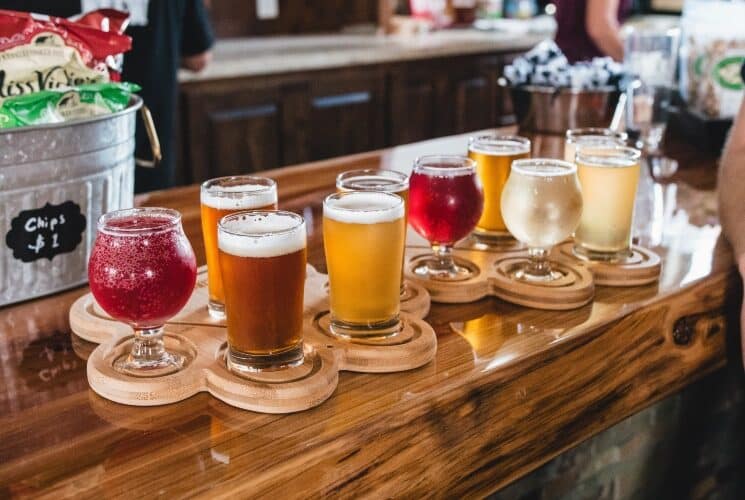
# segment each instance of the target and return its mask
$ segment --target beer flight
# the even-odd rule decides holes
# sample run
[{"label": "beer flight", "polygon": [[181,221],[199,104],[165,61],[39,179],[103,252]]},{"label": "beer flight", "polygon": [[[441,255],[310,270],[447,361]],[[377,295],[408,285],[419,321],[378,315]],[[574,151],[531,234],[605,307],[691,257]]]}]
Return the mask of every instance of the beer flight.
[{"label": "beer flight", "polygon": [[[329,281],[330,335],[347,340],[390,338],[401,332],[400,305],[407,297],[403,271],[407,224],[432,244],[432,256],[418,261],[412,272],[421,279],[456,283],[471,276],[474,268],[453,257],[452,247],[471,234],[481,244],[497,248],[507,240],[524,244],[530,257],[512,271],[512,280],[541,285],[563,278],[548,259],[550,249],[574,234],[574,255],[579,259],[622,264],[630,254],[634,199],[639,176],[640,151],[625,146],[626,135],[603,129],[579,129],[566,132],[565,159],[530,158],[531,143],[527,138],[492,134],[470,138],[467,156],[446,155],[418,157],[410,176],[391,170],[359,170],[342,173],[337,177],[336,191],[323,201],[323,238]],[[303,363],[303,306],[307,251],[305,220],[295,213],[278,210],[276,181],[251,175],[211,179],[200,186],[201,216],[207,263],[209,315],[227,324],[227,368],[238,375],[292,367]],[[98,233],[89,263],[90,286],[97,303],[114,319],[127,323],[136,331],[131,353],[117,360],[113,368],[122,373],[150,378],[181,370],[185,360],[177,353],[167,352],[163,342],[163,326],[188,302],[196,282],[196,260],[177,211],[159,208],[137,208],[106,213],[98,222]]]}]

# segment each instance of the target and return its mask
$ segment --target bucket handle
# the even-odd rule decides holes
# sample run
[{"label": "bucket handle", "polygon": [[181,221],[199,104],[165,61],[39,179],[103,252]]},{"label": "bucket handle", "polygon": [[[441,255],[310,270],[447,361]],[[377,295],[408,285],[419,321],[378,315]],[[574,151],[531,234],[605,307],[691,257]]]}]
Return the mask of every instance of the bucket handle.
[{"label": "bucket handle", "polygon": [[141,115],[152,151],[152,160],[137,158],[135,160],[136,165],[141,167],[152,168],[156,167],[162,159],[162,154],[160,142],[150,110],[147,106],[143,105],[140,109]]}]

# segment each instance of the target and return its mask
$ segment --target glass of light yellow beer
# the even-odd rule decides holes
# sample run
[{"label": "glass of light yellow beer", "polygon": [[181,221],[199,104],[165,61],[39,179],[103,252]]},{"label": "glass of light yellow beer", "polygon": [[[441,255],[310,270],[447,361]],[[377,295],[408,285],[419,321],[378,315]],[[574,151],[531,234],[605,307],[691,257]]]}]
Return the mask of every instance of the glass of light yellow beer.
[{"label": "glass of light yellow beer", "polygon": [[201,205],[201,217],[202,227],[208,271],[208,280],[209,296],[208,309],[211,316],[217,319],[224,319],[224,296],[220,270],[218,260],[218,246],[217,242],[218,224],[222,217],[243,210],[268,210],[277,208],[277,187],[275,181],[267,178],[250,176],[232,176],[208,180],[202,184],[200,193]]},{"label": "glass of light yellow beer", "polygon": [[249,211],[235,213],[222,218],[218,227],[219,260],[224,293],[228,343],[227,364],[230,370],[239,374],[268,370],[274,370],[301,364],[303,360],[302,332],[303,328],[303,305],[307,255],[305,222],[302,217],[294,213],[281,211]]},{"label": "glass of light yellow beer", "polygon": [[569,237],[578,225],[583,209],[582,195],[577,176],[577,168],[573,163],[552,159],[527,159],[514,161],[502,194],[501,207],[506,226],[514,237],[528,246],[530,260],[523,265],[517,267],[513,273],[515,279],[532,282],[548,282],[562,278],[563,274],[552,269],[547,255],[552,247]]},{"label": "glass of light yellow beer", "polygon": [[578,128],[576,129],[567,130],[564,151],[564,160],[568,162],[574,162],[576,154],[577,147],[582,146],[605,147],[625,146],[628,137],[626,132],[620,132],[605,128]]},{"label": "glass of light yellow beer", "polygon": [[[408,220],[409,179],[408,175],[398,171],[382,169],[364,169],[343,172],[337,176],[336,181],[337,191],[341,192],[352,191],[379,191],[393,193],[399,196],[404,200],[405,214],[405,228]],[[410,297],[404,282],[403,272],[402,271],[400,290],[401,296],[401,300],[405,300]]]},{"label": "glass of light yellow beer", "polygon": [[576,161],[584,202],[584,209],[580,223],[575,233],[575,242],[574,251],[578,256],[593,260],[614,261],[621,261],[630,255],[632,224],[635,199],[640,173],[640,150],[627,147],[605,147],[579,146],[576,155]]},{"label": "glass of light yellow beer", "polygon": [[333,194],[325,198],[323,206],[323,236],[329,282],[331,333],[344,338],[380,338],[394,335],[400,331],[400,287],[405,235],[405,210],[403,198],[391,193],[377,192],[350,191]]},{"label": "glass of light yellow beer", "polygon": [[474,230],[474,236],[483,243],[493,243],[497,240],[510,237],[504,222],[502,215],[500,202],[503,189],[510,173],[510,166],[514,160],[529,158],[531,150],[531,143],[529,139],[522,137],[492,134],[470,137],[468,156],[476,162],[477,174],[482,184],[484,201],[482,214]]}]

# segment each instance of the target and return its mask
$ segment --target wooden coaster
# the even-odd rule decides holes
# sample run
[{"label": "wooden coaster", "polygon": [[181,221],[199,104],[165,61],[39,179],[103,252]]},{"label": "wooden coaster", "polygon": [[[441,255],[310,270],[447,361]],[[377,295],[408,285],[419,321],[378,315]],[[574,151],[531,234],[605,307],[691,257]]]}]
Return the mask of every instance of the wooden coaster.
[{"label": "wooden coaster", "polygon": [[599,285],[613,287],[623,287],[638,286],[653,283],[658,280],[661,272],[661,258],[651,250],[638,246],[632,246],[631,255],[623,262],[608,262],[587,260],[575,255],[573,251],[574,242],[568,242],[559,246],[558,250],[561,255],[570,258],[588,269],[593,275],[595,283]]},{"label": "wooden coaster", "polygon": [[313,407],[327,399],[336,388],[339,370],[377,373],[409,370],[424,365],[435,357],[437,341],[433,328],[419,318],[429,310],[429,295],[420,285],[411,287],[414,293],[411,303],[417,315],[402,312],[403,330],[386,342],[348,341],[325,334],[317,321],[328,308],[328,297],[325,288],[327,277],[308,265],[305,294],[305,360],[302,366],[274,372],[264,372],[246,377],[236,375],[226,369],[224,354],[227,345],[223,322],[212,319],[206,309],[207,298],[206,283],[201,272],[191,299],[180,313],[165,326],[167,348],[181,352],[188,359],[184,369],[171,375],[148,378],[127,376],[112,369],[114,361],[129,351],[133,333],[130,327],[113,319],[100,309],[90,293],[81,297],[72,305],[69,316],[71,328],[76,335],[85,340],[101,344],[92,351],[88,359],[88,378],[92,389],[103,397],[120,403],[139,406],[149,406],[173,403],[204,391],[233,406],[265,413],[289,413]]},{"label": "wooden coaster", "polygon": [[582,266],[577,265],[570,259],[552,258],[552,263],[556,263],[556,269],[565,275],[561,280],[544,284],[523,282],[510,278],[510,272],[516,264],[527,259],[527,252],[510,252],[504,254],[474,250],[454,249],[453,254],[461,265],[467,262],[474,271],[473,277],[460,281],[439,280],[422,278],[414,274],[413,270],[421,260],[431,256],[431,251],[418,247],[406,249],[405,278],[428,289],[432,301],[446,303],[464,303],[473,302],[490,295],[496,296],[506,301],[534,308],[552,310],[562,310],[578,308],[591,301],[594,295],[594,284],[592,274]]}]

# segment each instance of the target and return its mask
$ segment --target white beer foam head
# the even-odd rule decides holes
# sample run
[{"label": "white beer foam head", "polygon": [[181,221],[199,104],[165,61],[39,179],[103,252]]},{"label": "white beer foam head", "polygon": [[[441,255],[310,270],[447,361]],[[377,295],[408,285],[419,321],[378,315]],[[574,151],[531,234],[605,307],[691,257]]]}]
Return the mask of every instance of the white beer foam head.
[{"label": "white beer foam head", "polygon": [[403,200],[396,195],[382,192],[368,192],[352,191],[339,195],[330,195],[324,202],[324,216],[340,222],[359,224],[370,224],[395,221],[404,217],[405,211]]},{"label": "white beer foam head", "polygon": [[511,170],[523,175],[538,177],[554,177],[568,175],[574,175],[577,170],[576,166],[572,163],[560,160],[536,158],[536,159],[517,160],[512,162]]},{"label": "white beer foam head", "polygon": [[280,212],[254,212],[256,213],[238,214],[227,217],[221,221],[218,232],[218,248],[224,252],[241,257],[255,257],[264,258],[284,255],[296,252],[306,247],[306,234],[305,223],[286,213]]},{"label": "white beer foam head", "polygon": [[224,186],[214,185],[201,190],[201,203],[212,208],[220,210],[245,210],[268,206],[276,203],[277,199],[276,185],[244,184],[245,185]]},{"label": "white beer foam head", "polygon": [[497,156],[506,156],[529,153],[530,152],[531,144],[529,140],[523,138],[512,136],[498,136],[486,135],[472,138],[469,142],[469,151],[484,155]]}]

